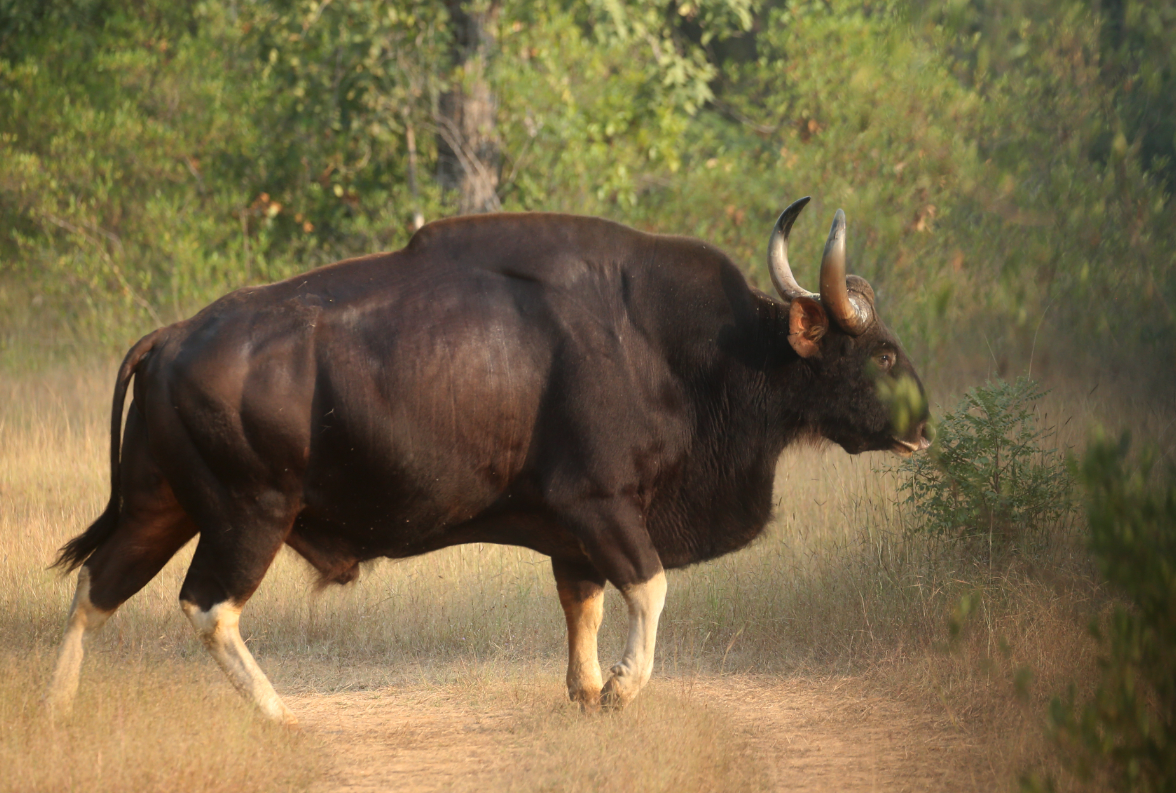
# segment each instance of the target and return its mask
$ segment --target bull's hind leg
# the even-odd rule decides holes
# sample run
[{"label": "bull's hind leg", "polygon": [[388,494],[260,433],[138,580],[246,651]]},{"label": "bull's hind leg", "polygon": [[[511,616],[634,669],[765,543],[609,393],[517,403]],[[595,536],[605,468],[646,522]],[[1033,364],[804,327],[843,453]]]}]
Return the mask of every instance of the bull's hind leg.
[{"label": "bull's hind leg", "polygon": [[280,723],[296,725],[296,718],[282,701],[242,640],[238,626],[241,610],[257,588],[289,531],[293,518],[254,515],[227,521],[217,528],[204,530],[180,594],[181,607],[193,625],[205,646],[238,691],[257,706],[267,718]]},{"label": "bull's hind leg", "polygon": [[46,699],[46,704],[52,713],[66,716],[71,710],[78,686],[84,650],[83,645],[86,637],[101,627],[112,612],[96,608],[90,600],[90,573],[85,566],[79,572],[77,585],[67,621],[66,627]]},{"label": "bull's hind leg", "polygon": [[603,683],[597,648],[597,635],[603,619],[603,586],[605,579],[590,565],[553,559],[552,564],[561,605],[564,611],[568,629],[569,660],[566,679],[569,698],[587,712],[598,710],[600,706],[600,695]]},{"label": "bull's hind leg", "polygon": [[116,609],[149,582],[175,553],[195,535],[195,526],[179,506],[169,486],[149,457],[137,412],[132,408],[128,416],[126,438],[122,460],[122,502],[115,529],[81,567],[60,650],[45,702],[53,713],[64,715],[70,712],[78,686],[85,639],[99,629]]},{"label": "bull's hind leg", "polygon": [[99,629],[120,605],[146,585],[166,563],[196,532],[186,515],[180,513],[163,520],[145,520],[143,514],[134,512],[129,515],[123,512],[116,534],[80,568],[74,597],[67,620],[66,628],[46,700],[51,711],[63,715],[69,714],[78,687],[85,640]]}]

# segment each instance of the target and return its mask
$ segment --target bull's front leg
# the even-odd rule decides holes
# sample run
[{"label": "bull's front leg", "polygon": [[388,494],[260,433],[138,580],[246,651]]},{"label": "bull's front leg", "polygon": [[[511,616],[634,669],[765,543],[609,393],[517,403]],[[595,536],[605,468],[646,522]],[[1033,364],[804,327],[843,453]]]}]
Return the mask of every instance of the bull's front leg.
[{"label": "bull's front leg", "polygon": [[598,657],[597,636],[603,617],[603,586],[606,579],[589,564],[552,559],[552,565],[561,605],[567,622],[569,655],[566,681],[569,698],[578,703],[586,713],[599,710],[603,681]]},{"label": "bull's front leg", "polygon": [[621,591],[628,605],[629,619],[629,632],[625,650],[620,662],[611,668],[612,676],[602,690],[601,703],[605,709],[622,708],[631,701],[650,678],[653,668],[658,621],[664,605],[667,587],[664,571],[660,570],[647,581],[622,587]]},{"label": "bull's front leg", "polygon": [[[611,670],[612,675],[601,690],[600,705],[606,709],[618,709],[628,705],[652,675],[658,621],[665,602],[666,580],[661,561],[644,525],[644,520],[637,503],[627,496],[582,500],[567,512],[567,525],[572,527],[592,567],[619,590],[627,601],[629,616],[629,633],[623,657]],[[574,644],[573,636],[582,637],[590,632],[579,627],[573,628],[573,618],[569,613],[569,644]],[[588,646],[581,637],[581,647],[572,649],[572,661],[586,654]],[[595,628],[592,628],[591,654],[595,656]],[[569,687],[574,671],[569,667]],[[577,679],[583,679],[583,673],[576,671]]]}]

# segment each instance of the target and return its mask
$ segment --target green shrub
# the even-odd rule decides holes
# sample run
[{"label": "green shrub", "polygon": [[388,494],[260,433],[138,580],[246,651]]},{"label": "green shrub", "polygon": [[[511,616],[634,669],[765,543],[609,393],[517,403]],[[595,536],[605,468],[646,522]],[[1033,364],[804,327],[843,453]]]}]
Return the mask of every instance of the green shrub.
[{"label": "green shrub", "polygon": [[[1050,709],[1050,727],[1064,754],[1066,765],[1081,780],[1110,784],[1121,791],[1176,791],[1176,469],[1153,477],[1155,454],[1147,453],[1137,465],[1127,462],[1129,441],[1126,435],[1118,443],[1096,436],[1076,470],[1086,496],[1090,547],[1106,580],[1121,598],[1109,618],[1090,627],[1101,648],[1099,683],[1091,696],[1080,703],[1073,686],[1065,696],[1053,699]],[[1052,780],[1030,778],[1023,783],[1024,790],[1051,790]]]},{"label": "green shrub", "polygon": [[1052,429],[1038,427],[1034,406],[1044,393],[1036,383],[1024,377],[1012,382],[995,381],[969,391],[952,413],[947,413],[938,425],[935,441],[928,455],[914,455],[901,463],[900,472],[904,478],[899,488],[907,532],[920,533],[969,549],[991,562],[995,556],[1020,550],[1032,542],[1045,539],[1070,511],[1070,482],[1061,453],[1048,445]]}]

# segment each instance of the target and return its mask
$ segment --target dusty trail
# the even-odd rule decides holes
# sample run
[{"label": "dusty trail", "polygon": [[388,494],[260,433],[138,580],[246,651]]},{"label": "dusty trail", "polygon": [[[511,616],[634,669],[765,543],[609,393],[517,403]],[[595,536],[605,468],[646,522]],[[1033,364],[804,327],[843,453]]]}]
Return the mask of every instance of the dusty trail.
[{"label": "dusty trail", "polygon": [[440,696],[412,695],[399,691],[389,695],[372,692],[286,697],[287,704],[294,710],[303,729],[313,732],[324,741],[331,764],[326,774],[312,790],[316,792],[374,793],[378,791],[447,791],[489,785],[491,790],[509,774],[514,757],[522,747],[511,746],[511,724],[516,714],[509,712],[485,713]]},{"label": "dusty trail", "polygon": [[985,764],[982,752],[949,724],[932,718],[894,700],[855,693],[856,681],[767,680],[729,677],[698,682],[694,691],[725,707],[735,720],[745,726],[752,746],[766,759],[775,791],[936,791],[993,790],[999,784]]},{"label": "dusty trail", "polygon": [[[663,680],[660,685],[677,687],[675,694],[690,702],[698,702],[740,734],[749,760],[764,766],[767,789],[785,791],[944,791],[991,790],[1002,785],[984,760],[984,753],[957,730],[902,703],[879,696],[861,695],[859,681],[795,679],[728,676]],[[316,793],[384,791],[517,790],[538,787],[527,783],[528,771],[540,765],[551,744],[532,700],[503,707],[487,707],[452,689],[399,689],[337,694],[306,694],[287,698],[304,728],[323,740],[332,766],[314,789]],[[592,785],[574,784],[577,789],[593,789]]]}]

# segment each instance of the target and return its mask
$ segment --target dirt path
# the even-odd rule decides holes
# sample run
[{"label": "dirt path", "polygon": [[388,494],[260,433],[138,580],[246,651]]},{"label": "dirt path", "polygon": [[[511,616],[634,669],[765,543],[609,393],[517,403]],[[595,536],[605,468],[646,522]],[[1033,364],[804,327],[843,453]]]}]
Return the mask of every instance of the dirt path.
[{"label": "dirt path", "polygon": [[852,680],[771,680],[730,677],[698,681],[694,691],[727,708],[734,719],[746,727],[752,747],[767,761],[775,791],[935,791],[994,790],[1001,785],[984,761],[982,749],[971,744],[958,730],[895,700],[858,694],[859,683]]},{"label": "dirt path", "polygon": [[[990,790],[1000,786],[980,751],[955,729],[901,703],[878,696],[862,695],[859,681],[760,678],[727,676],[662,681],[686,702],[703,702],[708,710],[741,734],[748,760],[764,766],[767,788],[784,791],[899,791]],[[331,766],[315,789],[316,793],[383,791],[518,790],[551,785],[531,786],[524,777],[546,745],[537,737],[545,728],[534,720],[535,701],[498,702],[493,708],[460,690],[441,688],[402,689],[335,694],[305,694],[287,698],[304,727],[324,741]],[[577,789],[594,789],[591,784],[574,784]],[[574,786],[567,780],[555,790]]]}]

